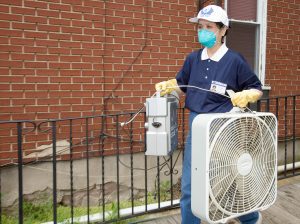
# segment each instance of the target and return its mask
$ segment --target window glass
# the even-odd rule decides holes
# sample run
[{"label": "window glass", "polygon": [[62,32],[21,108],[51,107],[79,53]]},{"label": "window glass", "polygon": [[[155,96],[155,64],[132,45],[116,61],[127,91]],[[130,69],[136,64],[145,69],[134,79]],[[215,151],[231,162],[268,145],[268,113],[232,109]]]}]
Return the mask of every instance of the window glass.
[{"label": "window glass", "polygon": [[227,3],[227,9],[228,15],[230,19],[241,20],[247,20],[256,21],[257,15],[257,1],[255,0],[228,0]]},{"label": "window glass", "polygon": [[228,34],[226,40],[226,45],[230,48],[242,54],[246,59],[248,63],[255,72],[257,72],[255,66],[256,68],[256,34],[258,26],[259,25],[252,24],[240,23],[236,23],[232,22],[230,25],[231,27],[228,32]]},{"label": "window glass", "polygon": [[241,53],[246,59],[253,70],[258,76],[262,83],[264,84],[265,77],[266,47],[267,7],[267,0],[225,0],[224,3],[230,20],[230,24],[231,28],[226,39],[226,43],[228,46],[230,48]]}]

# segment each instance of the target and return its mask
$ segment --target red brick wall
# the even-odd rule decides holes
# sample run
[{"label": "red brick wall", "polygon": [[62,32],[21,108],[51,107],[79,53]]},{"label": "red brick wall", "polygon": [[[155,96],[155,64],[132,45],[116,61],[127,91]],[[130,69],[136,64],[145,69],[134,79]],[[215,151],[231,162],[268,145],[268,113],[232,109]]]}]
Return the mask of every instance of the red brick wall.
[{"label": "red brick wall", "polygon": [[196,14],[197,8],[196,1],[170,0],[159,1],[133,0],[117,0],[113,1],[93,0],[69,0],[35,1],[18,0],[14,1],[0,1],[0,92],[0,120],[63,118],[130,110],[139,108],[146,98],[154,93],[154,83],[174,77],[183,62],[185,56],[198,45],[194,43],[195,37],[194,26],[188,23],[188,18]]},{"label": "red brick wall", "polygon": [[[187,22],[189,17],[195,15],[197,10],[197,1],[170,0],[162,1],[133,0],[97,1],[64,0],[60,1],[0,1],[0,120],[59,118],[81,116],[106,112],[132,110],[138,108],[145,98],[151,95],[154,90],[154,83],[173,77],[181,66],[186,55],[199,46],[195,41],[195,27]],[[300,62],[299,55],[299,5],[296,1],[270,0],[268,4],[268,14],[266,76],[266,83],[272,86],[271,95],[286,95],[300,92],[299,67]]]},{"label": "red brick wall", "polygon": [[[285,96],[289,95],[300,94],[300,22],[300,2],[292,0],[268,0],[267,35],[266,58],[266,78],[265,83],[271,86],[270,96]],[[296,120],[293,119],[293,112],[292,108],[294,103],[292,98],[288,98],[285,106],[285,102],[283,98],[278,101],[279,105],[278,107],[279,137],[286,135],[291,137],[293,134],[295,124],[295,137],[300,136],[300,115],[299,111],[300,99],[298,96],[295,100],[295,110]],[[275,112],[275,99],[271,101],[272,106],[271,111]],[[288,108],[285,113],[285,107]],[[284,122],[286,119],[286,127]]]},{"label": "red brick wall", "polygon": [[[188,18],[195,15],[197,11],[197,1],[169,0],[116,0],[112,1],[96,0],[58,0],[28,1],[24,0],[6,1],[0,0],[0,120],[44,120],[54,118],[79,117],[89,115],[110,114],[116,112],[134,111],[144,103],[145,99],[154,93],[154,84],[160,81],[173,78],[181,66],[187,54],[198,46],[195,40],[195,25],[188,23]],[[16,125],[0,126],[0,164],[12,164],[17,156],[17,146]],[[32,126],[26,123],[23,132],[24,136],[22,147],[24,156],[35,151],[39,146],[52,143],[51,129],[43,133],[38,127],[34,132]],[[74,158],[84,157],[86,140],[84,119],[73,121],[73,142]],[[96,143],[100,140],[92,138],[100,136],[102,118],[89,120],[90,124],[88,136],[91,145]],[[57,140],[69,140],[69,130],[64,126],[66,122],[57,122]],[[105,127],[105,132],[112,136],[116,134],[114,121],[108,118]],[[105,149],[108,153],[116,148],[116,140],[108,136],[105,141]],[[140,133],[144,133],[143,122],[139,121],[140,125],[133,133],[133,140],[143,139]],[[91,154],[99,155],[102,146],[94,145],[89,149]],[[128,141],[118,142],[123,151],[128,149]],[[142,149],[144,145],[138,142],[134,147],[134,151]],[[119,134],[128,140],[128,131]],[[39,128],[46,130],[51,123],[47,123]]]},{"label": "red brick wall", "polygon": [[266,59],[266,83],[271,85],[272,90],[270,92],[272,96],[279,96],[293,94],[300,94],[300,18],[300,2],[292,0],[268,0],[268,11],[267,38]]}]

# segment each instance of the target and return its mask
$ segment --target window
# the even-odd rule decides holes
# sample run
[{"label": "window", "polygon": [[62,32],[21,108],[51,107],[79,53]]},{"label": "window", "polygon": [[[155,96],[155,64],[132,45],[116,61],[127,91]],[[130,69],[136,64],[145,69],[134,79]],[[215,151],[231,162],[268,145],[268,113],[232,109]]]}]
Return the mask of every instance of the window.
[{"label": "window", "polygon": [[227,11],[230,22],[231,29],[229,31],[226,41],[227,46],[232,49],[241,53],[246,59],[254,71],[258,76],[264,86],[265,78],[265,72],[266,38],[267,12],[267,0],[225,0],[224,3],[225,7],[224,7]]}]

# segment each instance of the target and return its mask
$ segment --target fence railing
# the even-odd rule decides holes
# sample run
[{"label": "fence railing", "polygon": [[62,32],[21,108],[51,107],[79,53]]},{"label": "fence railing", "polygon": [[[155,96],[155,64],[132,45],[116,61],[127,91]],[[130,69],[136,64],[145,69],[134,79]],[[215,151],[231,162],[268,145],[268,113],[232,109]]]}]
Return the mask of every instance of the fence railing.
[{"label": "fence railing", "polygon": [[300,167],[300,106],[300,95],[292,95],[290,96],[274,97],[261,100],[257,102],[256,107],[257,111],[266,111],[274,113],[278,120],[278,173],[279,171],[278,178],[281,179],[286,178],[291,176],[298,175],[297,171]]},{"label": "fence railing", "polygon": [[[181,165],[184,142],[188,126],[186,117],[188,112],[184,109],[179,109],[179,141],[178,150],[170,157],[153,157],[143,155],[146,149],[144,124],[146,119],[145,113],[140,113],[133,122],[121,129],[120,123],[133,117],[135,113],[125,113],[41,121],[0,121],[0,144],[1,148],[0,187],[1,198],[0,202],[0,223],[14,220],[18,223],[30,223],[28,216],[32,213],[27,211],[29,206],[38,206],[41,200],[47,204],[51,210],[46,209],[49,216],[42,217],[38,222],[42,223],[48,221],[52,223],[65,222],[86,222],[111,223],[118,220],[127,219],[151,212],[157,212],[179,206]],[[279,149],[278,155],[280,167],[278,177],[283,178],[299,175],[300,147],[299,139],[300,135],[300,95],[263,99],[253,106],[258,111],[269,111],[275,114],[278,119]]]}]

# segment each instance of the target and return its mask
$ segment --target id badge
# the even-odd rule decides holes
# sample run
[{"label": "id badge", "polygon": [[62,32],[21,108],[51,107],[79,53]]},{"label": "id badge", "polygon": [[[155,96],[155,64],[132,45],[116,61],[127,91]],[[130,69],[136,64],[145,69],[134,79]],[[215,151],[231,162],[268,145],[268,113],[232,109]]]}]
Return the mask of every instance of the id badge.
[{"label": "id badge", "polygon": [[227,84],[216,81],[212,81],[210,89],[210,91],[216,92],[220,94],[223,94],[224,95],[226,90]]}]

